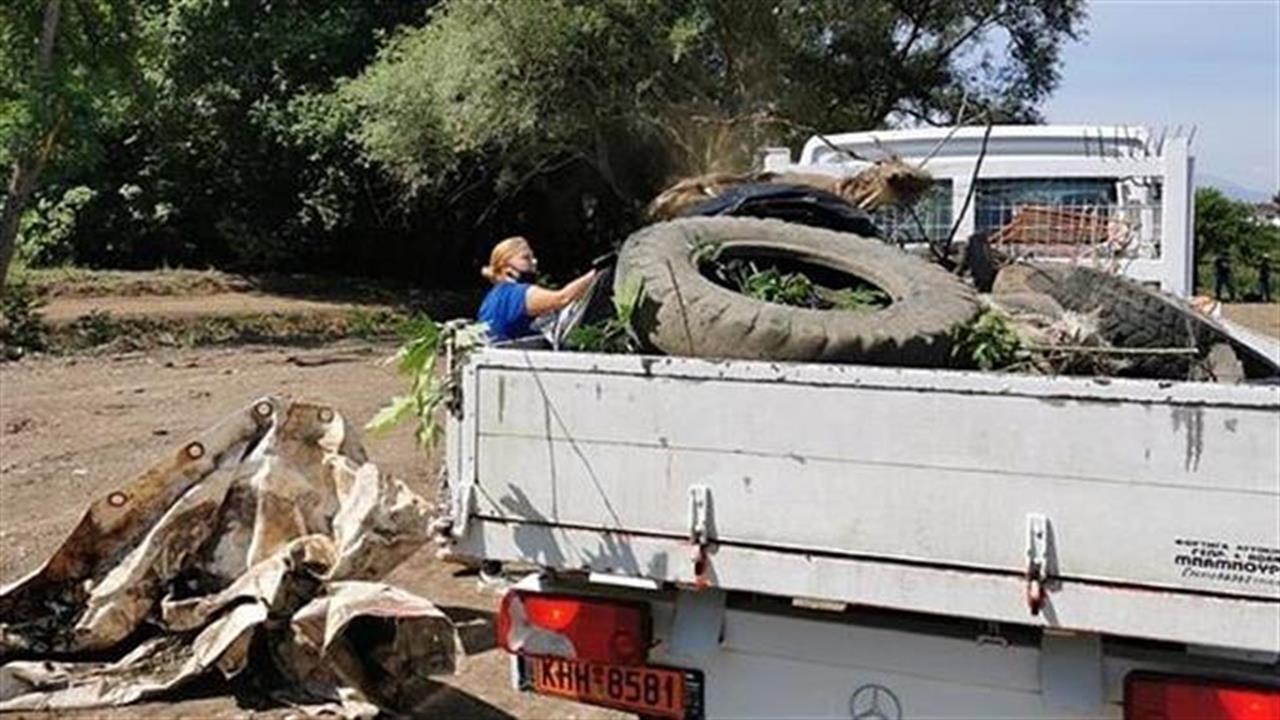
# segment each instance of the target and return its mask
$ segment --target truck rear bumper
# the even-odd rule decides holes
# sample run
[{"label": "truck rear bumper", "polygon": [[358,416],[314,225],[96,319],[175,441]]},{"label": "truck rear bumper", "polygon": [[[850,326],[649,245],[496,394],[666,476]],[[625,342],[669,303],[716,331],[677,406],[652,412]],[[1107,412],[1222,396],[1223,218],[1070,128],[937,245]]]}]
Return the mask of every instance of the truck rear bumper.
[{"label": "truck rear bumper", "polygon": [[[1266,680],[1265,666],[1192,656],[1178,648],[1132,651],[1093,635],[1056,635],[1025,627],[1008,627],[858,609],[831,611],[796,609],[772,598],[762,602],[733,598],[726,607],[714,608],[717,591],[649,593],[590,585],[560,585],[533,578],[521,585],[527,589],[579,592],[631,600],[647,595],[650,599],[656,643],[649,660],[650,664],[701,671],[706,718],[765,718],[790,717],[823,718],[1122,718],[1125,676],[1136,670],[1198,676],[1227,674],[1237,680],[1258,682]],[[680,613],[698,613],[695,622],[680,619]],[[709,602],[685,602],[690,597],[710,597]]]}]

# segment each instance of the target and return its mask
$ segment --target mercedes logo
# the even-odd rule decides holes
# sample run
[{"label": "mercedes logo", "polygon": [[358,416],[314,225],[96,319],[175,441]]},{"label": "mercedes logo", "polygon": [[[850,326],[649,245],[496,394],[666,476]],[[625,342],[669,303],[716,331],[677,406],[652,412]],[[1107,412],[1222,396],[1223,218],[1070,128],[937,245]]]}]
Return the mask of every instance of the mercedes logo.
[{"label": "mercedes logo", "polygon": [[851,697],[849,703],[850,713],[853,720],[902,720],[902,710],[900,702],[894,693],[884,686],[876,684],[868,684],[858,688]]}]

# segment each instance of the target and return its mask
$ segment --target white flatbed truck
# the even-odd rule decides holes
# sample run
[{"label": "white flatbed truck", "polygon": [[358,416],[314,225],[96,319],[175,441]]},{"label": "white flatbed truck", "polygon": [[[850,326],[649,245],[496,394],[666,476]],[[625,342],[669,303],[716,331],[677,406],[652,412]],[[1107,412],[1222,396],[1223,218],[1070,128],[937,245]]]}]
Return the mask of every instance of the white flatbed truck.
[{"label": "white flatbed truck", "polygon": [[1277,718],[1280,709],[1280,386],[1054,377],[841,365],[724,361],[487,347],[453,359],[459,389],[446,430],[452,551],[458,556],[530,571],[503,597],[498,641],[513,653],[514,679],[523,688],[656,717],[1013,718]]}]

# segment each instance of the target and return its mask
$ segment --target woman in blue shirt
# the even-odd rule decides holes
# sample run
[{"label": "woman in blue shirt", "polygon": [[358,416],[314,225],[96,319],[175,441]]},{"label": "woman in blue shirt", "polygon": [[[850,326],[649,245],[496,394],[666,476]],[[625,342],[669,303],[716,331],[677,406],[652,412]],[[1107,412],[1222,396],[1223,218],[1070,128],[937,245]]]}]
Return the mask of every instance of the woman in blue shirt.
[{"label": "woman in blue shirt", "polygon": [[531,247],[524,237],[511,237],[500,242],[492,249],[489,264],[480,271],[493,285],[481,304],[478,314],[479,320],[487,324],[490,341],[498,342],[533,334],[531,324],[534,318],[560,310],[583,295],[590,286],[597,271],[591,270],[556,291],[539,286],[534,281],[537,262]]}]

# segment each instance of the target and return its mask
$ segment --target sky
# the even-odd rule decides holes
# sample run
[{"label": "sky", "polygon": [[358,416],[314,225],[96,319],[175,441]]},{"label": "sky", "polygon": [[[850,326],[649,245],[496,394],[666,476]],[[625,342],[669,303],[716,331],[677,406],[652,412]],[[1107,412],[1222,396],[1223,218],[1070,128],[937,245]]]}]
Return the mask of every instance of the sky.
[{"label": "sky", "polygon": [[1047,122],[1067,124],[1135,124],[1154,128],[1197,125],[1192,151],[1196,158],[1197,185],[1230,182],[1269,197],[1280,188],[1280,0],[1091,0],[1087,37],[1064,48],[1061,84],[1043,108]]}]

